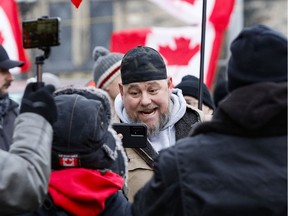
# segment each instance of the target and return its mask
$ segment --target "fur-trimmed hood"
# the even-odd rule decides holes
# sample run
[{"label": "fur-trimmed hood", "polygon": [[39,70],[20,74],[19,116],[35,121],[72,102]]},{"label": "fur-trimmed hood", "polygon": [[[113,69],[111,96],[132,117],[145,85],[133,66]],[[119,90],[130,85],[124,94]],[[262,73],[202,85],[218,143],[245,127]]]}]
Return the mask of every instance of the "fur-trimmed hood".
[{"label": "fur-trimmed hood", "polygon": [[58,112],[58,118],[53,127],[54,132],[53,136],[52,153],[52,168],[56,170],[65,168],[78,167],[93,169],[106,170],[106,169],[114,171],[122,176],[126,176],[127,159],[123,149],[121,141],[111,126],[111,102],[106,92],[102,90],[91,87],[81,88],[68,87],[57,90],[55,93],[55,101]]}]

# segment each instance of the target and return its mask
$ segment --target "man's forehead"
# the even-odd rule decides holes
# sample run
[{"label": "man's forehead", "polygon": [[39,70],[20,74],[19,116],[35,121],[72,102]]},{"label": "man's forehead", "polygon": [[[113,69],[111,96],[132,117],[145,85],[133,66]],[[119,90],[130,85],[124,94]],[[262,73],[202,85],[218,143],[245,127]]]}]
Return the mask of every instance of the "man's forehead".
[{"label": "man's forehead", "polygon": [[143,86],[149,86],[160,85],[164,83],[162,82],[166,80],[151,80],[153,81],[140,82],[136,82],[124,85],[128,88],[133,88]]}]

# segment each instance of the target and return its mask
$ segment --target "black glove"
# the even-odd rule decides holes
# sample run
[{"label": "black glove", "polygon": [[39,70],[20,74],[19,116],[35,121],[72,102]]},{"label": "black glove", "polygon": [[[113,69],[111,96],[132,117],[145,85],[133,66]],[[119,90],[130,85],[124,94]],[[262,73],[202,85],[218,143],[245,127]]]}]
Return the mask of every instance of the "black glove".
[{"label": "black glove", "polygon": [[54,90],[55,92],[55,87],[52,85],[48,85],[44,86],[44,84],[40,85],[38,84],[40,83],[29,83],[26,87],[24,93],[20,109],[20,113],[29,112],[35,113],[40,115],[44,117],[51,125],[57,120],[57,110],[53,95]]}]

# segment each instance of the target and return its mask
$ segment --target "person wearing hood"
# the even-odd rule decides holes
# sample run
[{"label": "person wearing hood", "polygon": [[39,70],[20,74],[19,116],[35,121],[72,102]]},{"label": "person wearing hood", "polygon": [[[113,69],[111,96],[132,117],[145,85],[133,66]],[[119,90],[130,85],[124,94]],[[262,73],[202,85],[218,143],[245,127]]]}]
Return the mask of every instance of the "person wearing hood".
[{"label": "person wearing hood", "polygon": [[64,87],[55,91],[55,101],[58,112],[58,119],[53,125],[52,159],[51,164],[52,170],[48,190],[48,195],[43,205],[36,212],[25,214],[25,216],[32,215],[76,215],[127,216],[131,215],[130,205],[123,192],[126,183],[127,169],[127,157],[121,144],[121,140],[111,126],[111,102],[107,93],[101,89],[91,88],[84,88]]},{"label": "person wearing hood", "polygon": [[229,94],[223,99],[214,113],[211,121],[198,124],[191,136],[181,140],[174,146],[161,152],[155,165],[155,170],[153,178],[135,195],[132,211],[135,216],[162,215],[184,215],[189,216],[208,215],[242,216],[242,215],[257,216],[267,215],[272,216],[280,216],[287,215],[287,38],[264,25],[256,25],[243,29],[230,46],[231,54],[228,65],[228,84]]},{"label": "person wearing hood", "polygon": [[114,101],[115,110],[122,123],[143,123],[147,126],[148,134],[147,146],[144,148],[126,148],[128,159],[128,195],[129,201],[133,202],[133,195],[152,177],[154,165],[154,159],[157,157],[160,150],[173,146],[177,140],[188,135],[195,124],[201,121],[199,113],[195,110],[188,107],[182,94],[180,89],[173,89],[172,78],[167,76],[166,66],[162,57],[154,48],[139,46],[132,49],[125,54],[122,60],[120,70],[122,83],[119,84],[120,95],[119,93]]}]

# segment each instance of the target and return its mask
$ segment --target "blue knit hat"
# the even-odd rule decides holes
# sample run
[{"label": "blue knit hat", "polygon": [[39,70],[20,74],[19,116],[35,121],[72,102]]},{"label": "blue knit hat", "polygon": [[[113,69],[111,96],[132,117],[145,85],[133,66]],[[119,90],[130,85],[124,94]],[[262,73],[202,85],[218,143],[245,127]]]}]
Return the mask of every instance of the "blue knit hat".
[{"label": "blue knit hat", "polygon": [[245,28],[242,31],[231,44],[231,56],[228,65],[228,85],[229,91],[248,85],[261,82],[283,82],[287,81],[287,38],[275,31],[263,25],[256,25],[256,26]]}]

